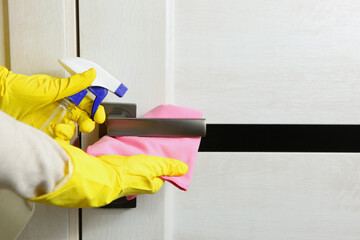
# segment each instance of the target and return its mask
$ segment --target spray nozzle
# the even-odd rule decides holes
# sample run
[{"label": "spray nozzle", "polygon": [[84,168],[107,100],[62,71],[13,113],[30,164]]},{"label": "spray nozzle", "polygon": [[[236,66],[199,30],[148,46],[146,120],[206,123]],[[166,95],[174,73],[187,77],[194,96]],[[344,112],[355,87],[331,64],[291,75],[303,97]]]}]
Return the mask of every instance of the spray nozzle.
[{"label": "spray nozzle", "polygon": [[[77,57],[66,57],[58,60],[59,62],[71,75],[84,72],[92,68],[96,69],[97,75],[91,86],[87,89],[95,95],[94,103],[92,109],[91,117],[93,120],[96,111],[101,103],[107,95],[109,90],[119,97],[123,97],[128,89],[126,86],[95,63],[85,59]],[[80,92],[69,97],[68,97],[74,104],[78,105],[87,94],[87,90],[85,89]]]}]

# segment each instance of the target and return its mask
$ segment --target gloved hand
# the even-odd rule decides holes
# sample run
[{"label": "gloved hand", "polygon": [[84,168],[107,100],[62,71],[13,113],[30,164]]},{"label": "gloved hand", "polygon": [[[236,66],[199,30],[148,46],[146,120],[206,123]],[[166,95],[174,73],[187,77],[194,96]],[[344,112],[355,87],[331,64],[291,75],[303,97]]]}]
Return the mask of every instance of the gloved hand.
[{"label": "gloved hand", "polygon": [[83,208],[88,207],[96,207],[103,206],[118,198],[125,196],[144,194],[151,194],[156,192],[160,189],[164,181],[158,176],[178,176],[186,174],[188,166],[182,162],[177,160],[161,157],[142,155],[131,156],[127,157],[114,155],[106,155],[98,157],[90,156],[80,149],[70,145],[61,140],[57,139],[58,142],[70,157],[73,167],[73,172],[69,180],[57,190],[45,195],[30,199],[29,200],[35,202],[54,205],[62,207]]},{"label": "gloved hand", "polygon": [[[41,74],[38,75],[28,76],[13,73],[4,67],[0,67],[0,109],[18,120],[28,124],[36,128],[40,129],[46,121],[55,110],[58,105],[56,101],[79,92],[84,89],[90,86],[96,76],[95,70],[91,69],[83,73],[74,75],[69,78],[59,78]],[[72,110],[72,114],[66,115],[62,123],[54,126],[57,136],[65,140],[70,139],[75,132],[75,125],[70,121],[73,120],[79,124],[80,131],[85,132],[90,132],[95,128],[95,123],[103,123],[105,120],[105,112],[103,106],[99,106],[93,122],[90,117],[92,104],[92,100],[87,96],[79,105]]]}]

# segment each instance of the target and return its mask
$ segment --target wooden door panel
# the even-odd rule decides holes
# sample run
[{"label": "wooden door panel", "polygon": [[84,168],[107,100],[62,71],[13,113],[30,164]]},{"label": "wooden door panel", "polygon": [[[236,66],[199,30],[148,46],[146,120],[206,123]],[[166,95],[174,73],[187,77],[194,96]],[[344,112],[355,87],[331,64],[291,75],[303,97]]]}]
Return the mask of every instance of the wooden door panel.
[{"label": "wooden door panel", "polygon": [[357,239],[360,234],[358,223],[360,219],[359,209],[360,203],[360,197],[358,193],[360,188],[360,165],[359,154],[300,153],[209,153],[201,152],[198,157],[191,186],[187,192],[173,191],[174,208],[173,219],[173,240],[197,239],[201,240],[210,239],[300,239]]},{"label": "wooden door panel", "polygon": [[358,68],[360,57],[358,45],[360,38],[360,31],[357,23],[360,19],[360,6],[357,1],[317,1],[309,0],[300,2],[296,0],[256,1],[249,0],[243,1],[200,0],[195,2],[191,0],[175,1],[175,37],[175,64],[174,68],[175,90],[175,104],[190,106],[203,110],[209,123],[263,123],[286,124],[292,123],[301,124],[311,123],[322,124],[357,124],[360,116],[359,107],[360,72]]}]

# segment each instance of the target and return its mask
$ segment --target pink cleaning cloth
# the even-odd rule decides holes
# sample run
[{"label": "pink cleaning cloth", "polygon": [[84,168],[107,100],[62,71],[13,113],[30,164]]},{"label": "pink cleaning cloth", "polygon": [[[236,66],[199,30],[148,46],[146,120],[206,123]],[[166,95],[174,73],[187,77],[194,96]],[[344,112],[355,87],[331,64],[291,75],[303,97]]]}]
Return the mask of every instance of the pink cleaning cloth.
[{"label": "pink cleaning cloth", "polygon": [[[144,137],[130,136],[114,137],[104,136],[97,142],[87,148],[87,153],[94,156],[109,155],[119,155],[123,156],[138,155],[144,154],[176,159],[181,161],[187,164],[189,168],[188,172],[184,175],[175,177],[167,176],[162,176],[161,179],[168,181],[180,189],[186,191],[188,188],[192,178],[193,170],[198,150],[200,143],[201,137]],[[202,114],[200,111],[190,108],[171,105],[160,105],[141,117],[143,118],[202,118]],[[126,199],[131,200],[137,196],[130,196]]]}]

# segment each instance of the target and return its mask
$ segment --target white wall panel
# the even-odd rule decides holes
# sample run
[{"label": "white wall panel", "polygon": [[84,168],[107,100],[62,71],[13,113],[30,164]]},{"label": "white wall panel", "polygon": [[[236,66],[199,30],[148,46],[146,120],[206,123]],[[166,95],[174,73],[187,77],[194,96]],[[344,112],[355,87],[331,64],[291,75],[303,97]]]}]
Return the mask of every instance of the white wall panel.
[{"label": "white wall panel", "polygon": [[6,0],[1,0],[0,3],[0,64],[1,66],[10,67],[10,59],[9,52],[10,54],[9,43],[9,30],[8,9],[8,1]]},{"label": "white wall panel", "polygon": [[212,0],[178,0],[175,6],[175,103],[201,109],[210,123],[218,123],[358,123],[360,116],[360,72],[359,68],[360,60],[360,3],[355,0],[336,1],[292,0],[280,0],[272,1],[260,0],[230,1]]},{"label": "white wall panel", "polygon": [[360,231],[358,224],[360,220],[360,165],[359,154],[295,153],[291,154],[285,153],[199,153],[192,182],[188,192],[184,193],[174,190],[174,240],[197,239],[201,240],[214,239],[249,239],[253,240],[308,239],[327,240],[334,239],[359,239]]},{"label": "white wall panel", "polygon": [[43,73],[55,76],[64,76],[65,72],[58,62],[58,59],[66,54],[65,33],[65,14],[64,16],[65,1],[48,0],[33,1],[13,0],[9,2],[10,47],[11,57],[11,68],[14,72],[26,74],[34,74]]},{"label": "white wall panel", "polygon": [[[30,74],[28,75],[42,73],[61,77],[65,77],[65,72],[56,60],[66,55],[76,55],[74,46],[76,46],[75,39],[75,1],[71,0],[60,1],[56,0],[38,0],[34,1],[22,0],[8,0],[9,17],[10,49],[11,70],[17,73]],[[72,210],[50,206],[36,204],[35,214],[18,239],[78,239],[77,210]]]}]

